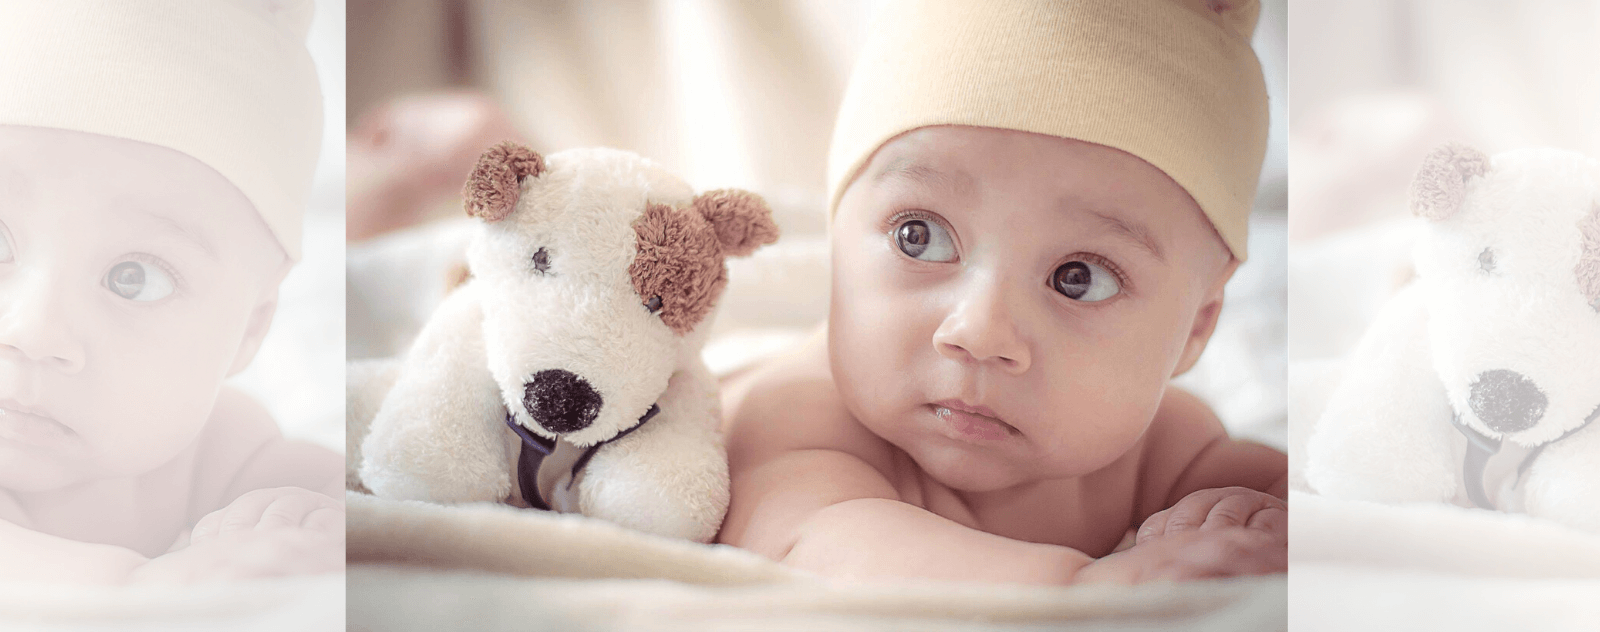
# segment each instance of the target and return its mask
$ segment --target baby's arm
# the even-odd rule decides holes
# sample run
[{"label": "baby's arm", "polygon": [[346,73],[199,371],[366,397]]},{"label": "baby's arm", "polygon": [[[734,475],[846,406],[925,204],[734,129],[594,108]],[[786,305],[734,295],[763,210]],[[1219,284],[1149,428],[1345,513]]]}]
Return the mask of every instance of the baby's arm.
[{"label": "baby's arm", "polygon": [[296,487],[343,499],[344,465],[342,456],[331,450],[312,444],[285,438],[268,411],[257,402],[239,392],[225,389],[216,405],[199,471],[200,480],[226,481],[226,485],[216,491],[221,495],[219,505],[230,502],[254,490],[288,487]]},{"label": "baby's arm", "polygon": [[133,570],[148,561],[143,556],[129,549],[110,545],[79,542],[37,532],[0,519],[0,581],[60,582],[104,584],[117,584],[125,582]]},{"label": "baby's arm", "polygon": [[196,497],[203,501],[195,507],[195,528],[181,536],[171,552],[158,558],[135,575],[136,579],[176,581],[320,572],[342,568],[344,540],[343,459],[336,452],[314,445],[285,439],[265,409],[243,394],[225,388],[204,433],[196,470]]},{"label": "baby's arm", "polygon": [[1165,534],[1230,527],[1247,527],[1286,537],[1287,523],[1287,457],[1275,449],[1251,442],[1231,439],[1209,407],[1193,395],[1175,388],[1169,390],[1149,431],[1141,497],[1148,516],[1138,532],[1139,544]]},{"label": "baby's arm", "polygon": [[1011,539],[964,525],[903,501],[885,473],[894,469],[892,450],[845,414],[832,387],[820,379],[799,379],[773,386],[771,379],[746,396],[741,388],[730,388],[729,450],[733,485],[732,503],[719,540],[822,575],[858,578],[904,577],[945,580],[1051,584],[1091,581],[1137,582],[1152,579],[1214,576],[1256,572],[1278,564],[1257,533],[1206,534],[1206,538],[1178,537],[1099,560],[1069,547]]},{"label": "baby's arm", "polygon": [[901,501],[887,480],[861,458],[836,450],[805,449],[786,452],[756,466],[734,473],[732,503],[721,541],[755,551],[793,566],[831,576],[858,578],[914,577],[933,579],[1034,583],[1068,583],[1092,558],[1070,548],[1019,541],[970,528]]}]

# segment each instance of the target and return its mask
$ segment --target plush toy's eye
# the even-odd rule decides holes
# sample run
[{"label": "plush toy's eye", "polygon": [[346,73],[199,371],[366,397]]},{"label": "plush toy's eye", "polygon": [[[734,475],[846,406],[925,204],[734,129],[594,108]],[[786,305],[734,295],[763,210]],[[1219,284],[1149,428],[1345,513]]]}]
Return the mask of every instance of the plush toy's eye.
[{"label": "plush toy's eye", "polygon": [[1494,271],[1496,267],[1496,259],[1494,251],[1490,248],[1485,248],[1478,256],[1478,261],[1481,271],[1485,273],[1490,273]]},{"label": "plush toy's eye", "polygon": [[548,273],[550,266],[549,255],[546,249],[541,246],[532,257],[532,261],[535,271],[544,274]]},{"label": "plush toy's eye", "polygon": [[660,296],[653,296],[645,305],[651,314],[657,314],[662,308],[663,304]]}]

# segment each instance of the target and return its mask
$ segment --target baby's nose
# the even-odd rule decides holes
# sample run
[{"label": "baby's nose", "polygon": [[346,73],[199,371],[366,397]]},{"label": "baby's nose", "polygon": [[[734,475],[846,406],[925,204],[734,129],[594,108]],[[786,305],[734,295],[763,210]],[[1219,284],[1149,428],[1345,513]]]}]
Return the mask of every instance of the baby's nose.
[{"label": "baby's nose", "polygon": [[1490,428],[1498,432],[1516,432],[1533,427],[1542,417],[1548,403],[1547,398],[1534,382],[1521,374],[1507,370],[1491,370],[1480,374],[1470,387],[1469,404],[1475,414]]},{"label": "baby's nose", "polygon": [[581,377],[571,372],[558,369],[539,371],[525,385],[524,407],[537,423],[554,433],[572,433],[588,427],[598,415],[603,402],[599,394]]},{"label": "baby's nose", "polygon": [[974,293],[961,302],[944,320],[934,334],[932,342],[941,355],[960,362],[993,363],[1009,373],[1019,374],[1027,371],[1031,363],[1030,349],[1018,330],[1016,321],[999,288],[991,288],[987,291]]},{"label": "baby's nose", "polygon": [[83,367],[85,353],[81,344],[70,330],[59,304],[62,298],[58,283],[48,275],[38,274],[31,278],[14,279],[17,285],[5,288],[4,296],[0,296],[0,355],[17,355],[26,360],[69,373],[75,373]]}]

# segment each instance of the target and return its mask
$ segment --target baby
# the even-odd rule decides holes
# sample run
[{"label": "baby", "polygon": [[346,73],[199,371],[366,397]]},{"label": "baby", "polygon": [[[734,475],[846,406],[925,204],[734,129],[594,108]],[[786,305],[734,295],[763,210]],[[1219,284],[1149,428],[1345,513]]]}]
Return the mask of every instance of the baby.
[{"label": "baby", "polygon": [[719,539],[822,574],[857,578],[902,577],[1057,584],[1087,581],[1123,582],[1281,572],[1286,560],[1286,456],[1267,447],[1230,439],[1206,404],[1168,384],[1197,361],[1216,324],[1226,283],[1245,256],[1246,223],[1266,143],[1266,98],[1261,72],[1248,43],[1258,9],[1253,2],[1105,0],[1040,2],[891,4],[862,52],[839,113],[830,159],[833,292],[827,326],[801,350],[727,383],[723,393],[734,494]]},{"label": "baby", "polygon": [[301,218],[319,146],[321,100],[305,40],[310,3],[255,0],[10,0],[0,5],[0,580],[92,582],[181,581],[329,571],[343,568],[342,458],[330,450],[285,439],[262,406],[222,383],[249,364],[273,321],[279,284],[298,257]]}]

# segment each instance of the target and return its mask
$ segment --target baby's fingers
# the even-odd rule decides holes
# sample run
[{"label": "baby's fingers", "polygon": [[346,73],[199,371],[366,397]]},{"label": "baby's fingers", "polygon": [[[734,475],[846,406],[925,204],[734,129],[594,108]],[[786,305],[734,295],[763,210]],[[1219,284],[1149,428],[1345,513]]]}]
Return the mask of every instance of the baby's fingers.
[{"label": "baby's fingers", "polygon": [[1172,509],[1166,509],[1156,513],[1150,516],[1141,526],[1136,535],[1135,546],[1140,545],[1165,533],[1167,520]]},{"label": "baby's fingers", "polygon": [[1221,495],[1219,490],[1201,490],[1185,497],[1171,507],[1149,517],[1141,527],[1135,543],[1140,543],[1166,534],[1197,530],[1206,522],[1209,513]]},{"label": "baby's fingers", "polygon": [[315,511],[337,504],[332,499],[321,495],[308,492],[280,496],[265,507],[254,529],[261,530],[289,527],[300,527],[305,519]]},{"label": "baby's fingers", "polygon": [[1233,527],[1244,527],[1256,513],[1266,508],[1266,504],[1263,499],[1268,497],[1263,494],[1237,494],[1226,496],[1218,500],[1209,510],[1198,530],[1204,530]]}]

